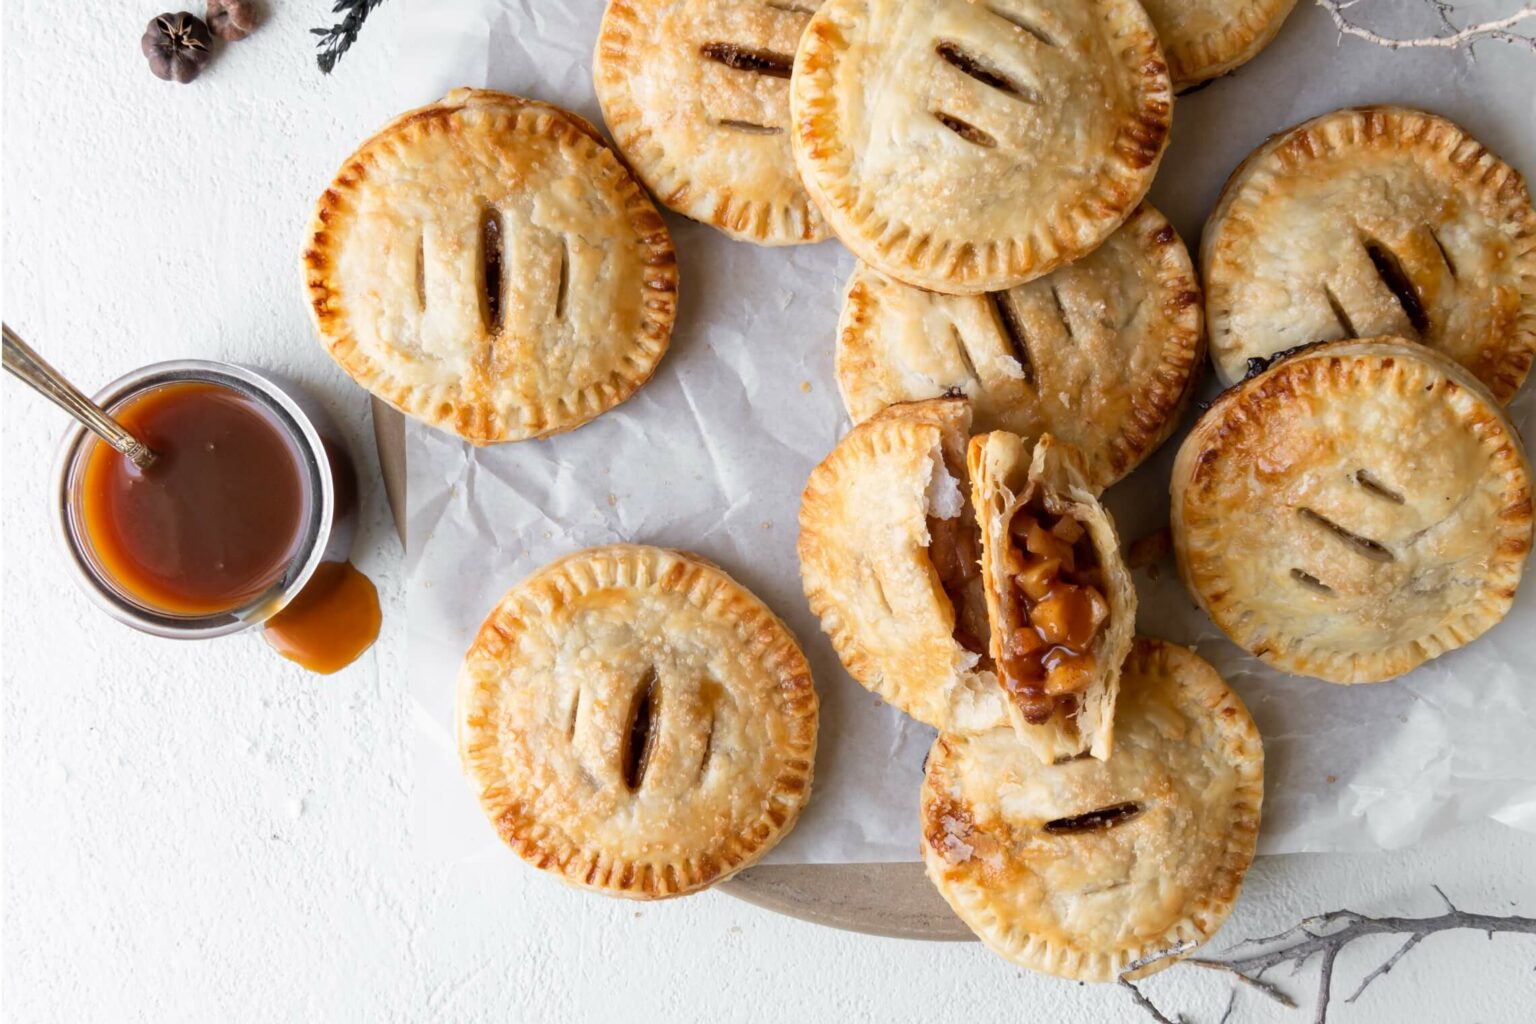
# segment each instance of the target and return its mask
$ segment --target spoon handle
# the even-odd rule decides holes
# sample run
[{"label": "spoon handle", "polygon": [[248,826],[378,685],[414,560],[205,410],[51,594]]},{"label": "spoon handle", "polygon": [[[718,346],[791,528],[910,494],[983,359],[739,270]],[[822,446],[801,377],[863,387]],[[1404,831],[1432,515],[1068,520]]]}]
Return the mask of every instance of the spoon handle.
[{"label": "spoon handle", "polygon": [[154,461],[155,453],[130,433],[48,364],[7,325],[0,325],[3,329],[3,368],[62,408],[139,467],[146,468]]}]

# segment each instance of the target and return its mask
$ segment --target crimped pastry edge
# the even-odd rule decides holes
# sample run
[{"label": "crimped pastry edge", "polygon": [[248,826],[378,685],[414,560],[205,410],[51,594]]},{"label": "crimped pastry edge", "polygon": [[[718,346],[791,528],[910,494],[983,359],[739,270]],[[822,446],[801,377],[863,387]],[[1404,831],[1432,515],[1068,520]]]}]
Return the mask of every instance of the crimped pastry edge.
[{"label": "crimped pastry edge", "polygon": [[[1169,297],[1160,332],[1164,342],[1146,401],[1134,405],[1121,430],[1100,453],[1089,453],[1088,480],[1098,494],[1131,473],[1163,445],[1178,428],[1202,377],[1207,355],[1203,292],[1196,276],[1192,254],[1166,216],[1144,201],[1117,231],[1135,230],[1145,252],[1160,268],[1159,283]],[[845,284],[836,336],[835,377],[844,406],[855,426],[885,407],[873,392],[884,391],[884,385],[859,380],[861,376],[886,367],[885,356],[876,339],[879,323],[879,301],[870,289],[872,275],[884,276],[896,287],[912,287],[859,260]],[[977,424],[979,428],[1006,429],[999,424]],[[920,400],[931,395],[906,397],[902,401]],[[966,302],[972,297],[954,297]]]},{"label": "crimped pastry edge", "polygon": [[[1223,303],[1227,278],[1247,273],[1246,263],[1229,274],[1218,263],[1219,249],[1238,212],[1247,186],[1259,175],[1269,158],[1285,147],[1317,157],[1357,146],[1361,137],[1371,140],[1382,138],[1402,147],[1423,145],[1431,135],[1438,155],[1483,194],[1487,207],[1501,211],[1505,222],[1518,224],[1514,238],[1530,243],[1516,258],[1519,278],[1529,283],[1521,291],[1517,328],[1507,341],[1504,360],[1493,381],[1484,381],[1501,405],[1508,402],[1520,389],[1536,357],[1536,213],[1522,175],[1454,122],[1439,115],[1417,109],[1387,105],[1369,105],[1336,109],[1272,134],[1233,170],[1203,228],[1199,255],[1205,291],[1208,348],[1218,376],[1228,385],[1239,382],[1222,364],[1223,351],[1239,349],[1231,342],[1225,318],[1212,312]],[[1347,141],[1329,137],[1342,123],[1359,121]]]},{"label": "crimped pastry edge", "polygon": [[[1266,370],[1223,392],[1198,420],[1175,457],[1171,485],[1171,526],[1179,573],[1190,596],[1231,641],[1275,668],[1338,684],[1376,683],[1398,677],[1437,657],[1466,645],[1503,619],[1512,606],[1531,545],[1533,523],[1530,467],[1521,438],[1487,387],[1456,361],[1433,349],[1396,337],[1317,343],[1288,356],[1282,354]],[[1509,523],[1504,542],[1496,545],[1487,571],[1490,581],[1483,603],[1429,635],[1371,655],[1324,652],[1286,656],[1251,628],[1244,628],[1231,601],[1214,604],[1209,593],[1223,584],[1221,575],[1197,572],[1191,562],[1192,531],[1214,517],[1190,510],[1192,478],[1220,448],[1225,416],[1238,412],[1250,418],[1262,411],[1266,387],[1309,368],[1322,366],[1321,372],[1349,372],[1345,362],[1390,361],[1381,370],[1417,365],[1444,377],[1449,385],[1483,406],[1492,432],[1481,441],[1497,458],[1507,448],[1505,473],[1518,477],[1505,520]],[[1518,552],[1503,545],[1518,540],[1522,546]]]},{"label": "crimped pastry edge", "polygon": [[[438,102],[400,114],[368,138],[349,156],[318,200],[306,234],[300,265],[312,324],[327,353],[361,386],[402,413],[479,445],[543,437],[577,428],[631,397],[654,373],[668,347],[675,317],[678,282],[676,258],[666,226],[642,188],[590,121],[550,104],[489,90],[461,88],[453,90]],[[643,358],[615,362],[638,364],[628,373],[620,369],[574,396],[551,395],[541,411],[545,427],[528,430],[501,423],[498,410],[489,402],[462,399],[450,389],[423,387],[396,379],[359,350],[346,323],[350,314],[330,272],[335,263],[333,221],[345,214],[348,201],[366,175],[377,147],[416,127],[443,122],[467,107],[514,119],[533,118],[532,131],[554,137],[563,144],[590,140],[585,159],[611,176],[637,236],[650,250],[645,263],[642,325],[635,347]]]},{"label": "crimped pastry edge", "polygon": [[[1222,855],[1213,872],[1213,885],[1200,894],[1182,917],[1160,935],[1111,951],[1083,952],[1017,931],[1004,930],[989,909],[987,891],[975,883],[946,884],[943,877],[946,864],[925,838],[921,846],[927,875],[946,902],[988,948],[1001,957],[1029,969],[1077,981],[1114,982],[1129,964],[1189,941],[1193,945],[1179,955],[1163,958],[1128,976],[1140,979],[1167,968],[1210,939],[1227,919],[1238,900],[1242,883],[1256,851],[1263,802],[1264,756],[1261,736],[1244,703],[1210,663],[1187,647],[1139,635],[1134,641],[1123,675],[1133,679],[1149,664],[1163,666],[1159,681],[1179,684],[1181,708],[1211,720],[1240,779],[1229,812],[1231,818]],[[963,738],[941,733],[928,754],[921,794],[920,826],[927,837],[930,810],[935,805],[936,779],[942,776],[949,757],[947,745]]]},{"label": "crimped pastry edge", "polygon": [[[869,238],[872,214],[854,215],[869,203],[842,158],[826,175],[818,173],[817,153],[837,145],[839,127],[830,110],[829,90],[816,84],[834,62],[828,51],[842,35],[829,24],[840,0],[825,0],[806,28],[796,53],[790,89],[792,146],[803,184],[832,231],[859,259],[908,284],[946,294],[973,294],[1004,289],[1033,279],[1090,252],[1124,221],[1147,194],[1169,140],[1174,96],[1160,40],[1139,2],[1122,3],[1122,14],[1137,22],[1139,59],[1132,61],[1143,75],[1142,107],[1120,134],[1131,157],[1122,154],[1106,188],[1092,197],[1107,214],[1088,211],[1089,202],[1062,212],[1027,238],[1014,238],[1008,246],[995,242],[979,246],[967,238],[937,239],[932,235],[915,234],[902,225],[881,224],[879,238]],[[959,254],[948,268],[941,265],[952,249]],[[846,179],[835,183],[823,182],[824,177]],[[906,257],[891,254],[900,245]]]},{"label": "crimped pastry edge", "polygon": [[[820,705],[808,663],[794,635],[766,604],[710,561],[689,552],[634,544],[618,544],[576,551],[552,561],[508,591],[487,616],[468,649],[457,685],[454,732],[463,767],[483,809],[505,844],[532,866],[553,874],[571,886],[621,898],[652,900],[686,895],[714,885],[755,864],[793,828],[812,790]],[[593,590],[613,586],[656,586],[683,591],[694,606],[735,623],[744,647],[751,649],[765,672],[779,680],[774,690],[784,713],[786,764],[767,790],[783,799],[765,808],[757,822],[744,827],[718,859],[705,855],[694,870],[668,872],[631,860],[604,857],[601,850],[583,847],[569,836],[562,843],[558,828],[539,822],[504,821],[517,801],[485,791],[487,780],[494,790],[501,780],[479,778],[466,750],[472,726],[468,723],[475,691],[492,682],[474,677],[469,668],[474,660],[507,661],[525,617],[534,618]]]}]

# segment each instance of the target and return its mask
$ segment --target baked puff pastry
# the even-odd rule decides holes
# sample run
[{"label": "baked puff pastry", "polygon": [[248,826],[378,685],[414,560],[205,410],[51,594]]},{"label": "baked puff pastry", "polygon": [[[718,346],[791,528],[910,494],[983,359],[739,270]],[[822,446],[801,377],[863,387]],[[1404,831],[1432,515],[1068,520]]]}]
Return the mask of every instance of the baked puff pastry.
[{"label": "baked puff pastry", "polygon": [[897,708],[926,724],[945,729],[990,728],[1008,723],[1002,692],[989,666],[987,609],[980,566],[980,540],[968,497],[965,448],[970,426],[969,404],[962,398],[946,398],[891,407],[851,431],[811,474],[802,498],[798,550],[803,586],[810,605],[852,677]]},{"label": "baked puff pastry", "polygon": [[1145,203],[1103,245],[1078,261],[1012,289],[975,296],[945,296],[907,285],[861,263],[848,281],[838,331],[835,373],[850,418],[857,424],[888,405],[960,392],[972,400],[977,431],[1004,430],[1033,439],[1047,432],[1084,453],[1089,484],[1099,491],[1127,474],[1161,445],[1178,423],[1205,360],[1201,294],[1189,253],[1169,221]]},{"label": "baked puff pastry", "polygon": [[813,242],[828,237],[825,222],[801,185],[792,154],[789,133],[789,80],[795,48],[818,0],[772,3],[755,0],[610,0],[600,26],[594,61],[594,83],[606,123],[636,174],[667,207],[739,239],[769,246]]},{"label": "baked puff pastry", "polygon": [[1102,760],[1110,757],[1121,665],[1130,650],[1135,628],[1136,594],[1112,520],[1098,502],[1084,475],[1082,455],[1045,434],[1031,447],[1017,435],[997,432],[972,438],[967,455],[974,502],[982,539],[982,570],[990,629],[989,650],[996,678],[1006,694],[1009,717],[1020,740],[1047,763],[1087,753]]},{"label": "baked puff pastry", "polygon": [[1223,394],[1198,422],[1178,452],[1172,478],[1172,531],[1181,574],[1192,596],[1231,640],[1278,669],[1340,684],[1387,680],[1474,639],[1501,620],[1513,603],[1533,537],[1531,474],[1519,436],[1487,389],[1465,368],[1441,352],[1399,339],[1329,343],[1305,349]]},{"label": "baked puff pastry", "polygon": [[1365,107],[1328,113],[1273,137],[1246,159],[1229,180],[1203,234],[1202,253],[1211,354],[1226,384],[1242,379],[1251,359],[1319,341],[1391,335],[1417,341],[1458,361],[1483,382],[1500,402],[1508,401],[1524,381],[1536,350],[1536,214],[1522,177],[1455,124],[1429,113],[1396,107]]},{"label": "baked puff pastry", "polygon": [[319,199],[303,251],[303,271],[312,318],[324,347],[358,383],[403,412],[479,445],[537,437],[575,428],[627,399],[650,377],[667,349],[675,315],[678,270],[668,231],[643,189],[588,121],[550,105],[485,90],[459,89],[435,104],[401,115],[358,148]]},{"label": "baked puff pastry", "polygon": [[889,276],[937,292],[969,294],[1012,288],[1091,252],[1126,219],[1147,191],[1166,145],[1172,112],[1172,91],[1157,34],[1137,0],[826,0],[811,19],[797,50],[790,90],[793,152],[806,188],[838,238],[859,258]]},{"label": "baked puff pastry", "polygon": [[456,718],[460,759],[485,813],[503,840],[525,860],[573,885],[613,896],[649,899],[683,895],[717,882],[754,863],[792,828],[811,791],[819,706],[807,663],[793,636],[764,604],[718,569],[693,555],[643,546],[620,545],[578,552],[548,565],[509,592],[487,617],[466,656],[458,683]]},{"label": "baked puff pastry", "polygon": [[[991,950],[1023,967],[1081,981],[1114,982],[1129,965],[1188,943],[1181,956],[1210,938],[1228,917],[1255,852],[1263,795],[1263,752],[1259,733],[1241,701],[1209,664],[1183,647],[1138,637],[1123,669],[1113,757],[1042,764],[1006,730],[940,736],[929,753],[921,796],[922,852],[929,878],[953,909]],[[1148,965],[1142,973],[1160,970],[1178,959],[1172,955]]]},{"label": "baked puff pastry", "polygon": [[1272,40],[1295,5],[1296,0],[1142,0],[1162,41],[1174,88],[1182,90],[1231,71],[1250,60]]}]

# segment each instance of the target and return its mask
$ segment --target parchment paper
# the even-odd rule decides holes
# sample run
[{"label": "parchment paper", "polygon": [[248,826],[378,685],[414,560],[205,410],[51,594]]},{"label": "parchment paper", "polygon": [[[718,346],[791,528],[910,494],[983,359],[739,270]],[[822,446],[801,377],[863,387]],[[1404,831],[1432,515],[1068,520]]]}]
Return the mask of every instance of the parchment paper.
[{"label": "parchment paper", "polygon": [[[848,428],[831,371],[840,292],[854,261],[838,244],[762,250],[669,215],[680,264],[680,313],[670,351],[652,381],[628,403],[567,436],[479,451],[413,422],[408,428],[409,662],[420,727],[417,764],[418,834],[427,853],[452,859],[504,854],[459,773],[451,737],[454,680],[463,652],[486,613],[504,592],[551,558],[588,545],[628,540],[692,549],[719,563],[772,606],[797,634],[811,660],[823,706],[814,798],[797,828],[770,856],[784,864],[916,860],[919,769],[932,735],[857,686],[844,672],[802,597],[794,548],[799,494],[809,472]],[[1281,675],[1223,640],[1185,594],[1170,563],[1155,580],[1138,572],[1141,632],[1197,646],[1239,690],[1262,729],[1267,761],[1262,852],[1391,849],[1480,816],[1536,832],[1536,584],[1527,585],[1510,617],[1478,642],[1392,683],[1348,688]],[[1516,167],[1536,171],[1536,57],[1488,44],[1476,55],[1393,52],[1337,38],[1324,13],[1303,1],[1271,48],[1251,65],[1176,103],[1174,139],[1151,196],[1192,245],[1227,173],[1269,133],[1345,104],[1392,102],[1421,106],[1451,116]],[[589,73],[602,0],[540,3],[535,0],[396,0],[407,6],[400,44],[400,109],[429,102],[456,85],[484,85],[559,103],[601,124]],[[1127,542],[1167,522],[1167,479],[1176,440],[1106,498]],[[1372,17],[1379,6],[1388,27],[1434,27],[1368,1],[1352,13]],[[1536,421],[1530,387],[1510,408],[1528,437]],[[1469,17],[1490,5],[1465,2]]]}]

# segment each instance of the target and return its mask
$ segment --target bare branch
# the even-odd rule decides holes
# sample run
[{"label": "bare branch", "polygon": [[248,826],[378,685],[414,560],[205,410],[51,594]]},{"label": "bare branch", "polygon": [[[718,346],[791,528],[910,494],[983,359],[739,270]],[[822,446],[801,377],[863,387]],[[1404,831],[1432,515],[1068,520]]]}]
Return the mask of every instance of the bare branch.
[{"label": "bare branch", "polygon": [[1218,1024],[1228,1024],[1235,1009],[1238,989],[1235,988],[1231,990],[1226,1008]]},{"label": "bare branch", "polygon": [[1294,1009],[1298,1007],[1293,999],[1277,987],[1256,977],[1250,977],[1225,962],[1196,958],[1191,958],[1183,961],[1187,965],[1221,971],[1228,974],[1238,981],[1256,989],[1286,1008]]},{"label": "bare branch", "polygon": [[1183,1017],[1168,1018],[1130,981],[1123,976],[1117,979],[1119,985],[1127,990],[1137,1005],[1147,1012],[1157,1024],[1184,1024]]},{"label": "bare branch", "polygon": [[1354,1003],[1370,983],[1380,976],[1390,972],[1392,968],[1402,957],[1425,937],[1422,933],[1411,936],[1395,954],[1386,961],[1364,977],[1355,992],[1346,999],[1346,1003]]},{"label": "bare branch", "polygon": [[1434,48],[1443,49],[1469,48],[1479,41],[1494,41],[1520,46],[1536,53],[1536,37],[1516,30],[1529,21],[1536,28],[1536,2],[1526,2],[1517,10],[1506,16],[1457,28],[1451,17],[1455,5],[1445,0],[1428,0],[1446,30],[1441,34],[1419,37],[1393,37],[1385,36],[1359,24],[1346,15],[1345,11],[1357,5],[1362,0],[1315,0],[1330,16],[1341,36],[1352,36],[1393,50]]},{"label": "bare branch", "polygon": [[[1314,957],[1320,958],[1315,1024],[1325,1024],[1331,1003],[1333,973],[1337,958],[1344,948],[1357,940],[1371,935],[1395,935],[1406,939],[1388,959],[1366,975],[1345,1002],[1354,1003],[1370,984],[1391,970],[1408,953],[1430,935],[1457,930],[1475,930],[1489,934],[1506,933],[1536,935],[1536,918],[1477,914],[1457,909],[1438,885],[1435,890],[1445,904],[1446,912],[1426,918],[1371,917],[1345,909],[1314,916],[1279,934],[1255,940],[1245,940],[1232,947],[1222,959],[1190,958],[1184,963],[1225,973],[1290,1008],[1296,1004],[1273,984],[1260,980],[1263,973],[1279,965],[1292,965],[1293,973]],[[1170,949],[1144,957],[1127,967],[1118,981],[1159,1024],[1173,1024],[1125,976],[1166,959],[1185,956],[1195,944],[1186,942]],[[1229,1002],[1223,1021],[1231,1017],[1233,1004]]]}]

